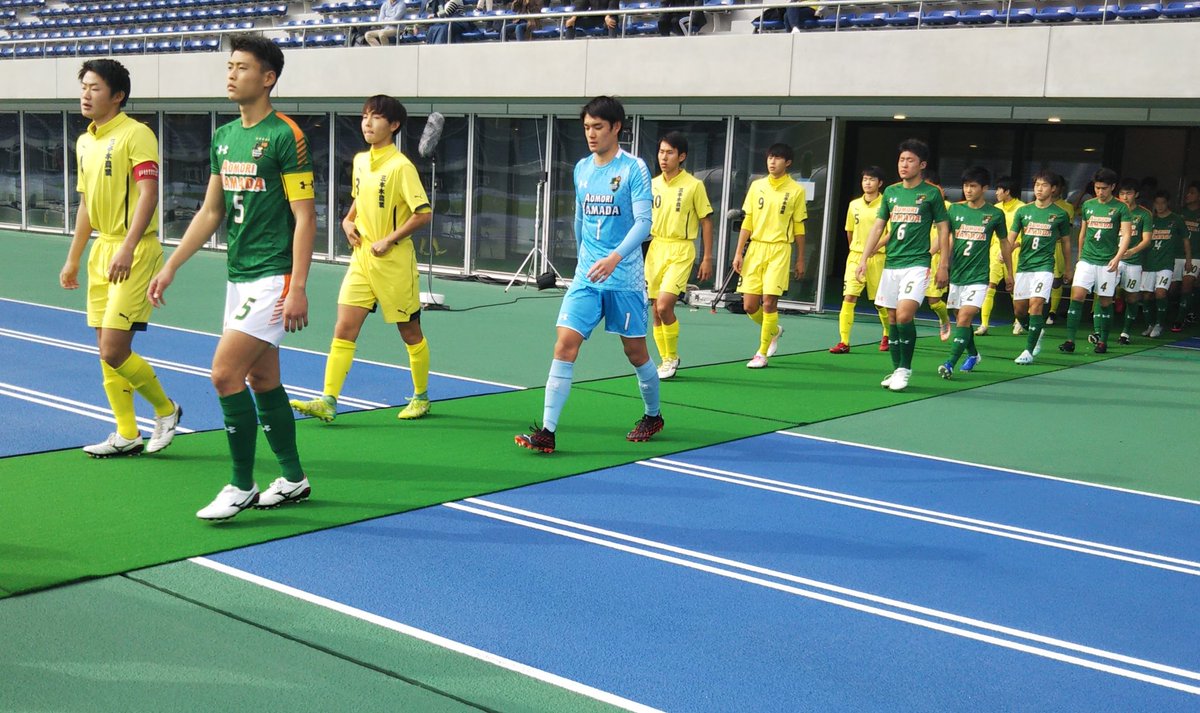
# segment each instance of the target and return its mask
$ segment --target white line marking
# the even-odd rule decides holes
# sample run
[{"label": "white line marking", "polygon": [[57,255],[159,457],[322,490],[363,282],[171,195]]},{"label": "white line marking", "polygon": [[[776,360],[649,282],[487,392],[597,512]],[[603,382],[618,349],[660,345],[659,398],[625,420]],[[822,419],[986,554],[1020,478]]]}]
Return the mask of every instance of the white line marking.
[{"label": "white line marking", "polygon": [[[440,372],[431,370],[430,374],[448,378],[495,386],[515,390],[525,390],[529,387],[520,386],[494,381]],[[0,301],[10,302],[23,305],[86,315],[86,311],[8,298],[0,297]],[[156,328],[171,330],[220,339],[220,334],[156,323],[151,324]],[[405,371],[411,371],[408,367],[388,363],[356,358],[355,362]],[[326,357],[327,353],[307,349],[280,345],[280,349]]]},{"label": "white line marking", "polygon": [[[67,398],[14,385],[0,382],[0,395],[8,396],[17,399],[84,416],[109,423],[113,422],[114,418],[112,412],[106,408],[83,402],[72,400]],[[154,420],[146,417],[136,417],[137,422],[148,432],[152,432],[155,425]],[[192,433],[195,431],[177,425],[176,430],[181,433]]]},{"label": "white line marking", "polygon": [[781,435],[830,443],[936,461],[972,467],[999,472],[1060,482],[1078,486],[1101,489],[1200,506],[1200,501],[1181,497],[1131,489],[1020,470],[919,453],[849,441],[782,430],[775,432]]},{"label": "white line marking", "polygon": [[[524,520],[492,510],[483,510],[458,503],[444,503],[445,507],[701,571],[906,623],[1149,683],[1200,696],[1200,687],[988,635],[852,601],[751,576],[688,560]],[[845,595],[907,611],[1061,648],[1079,653],[1200,681],[1200,672],[1175,667],[953,614],[752,565],[552,517],[471,497],[465,502],[556,524],[682,555]]]},{"label": "white line marking", "polygon": [[1177,558],[983,520],[971,518],[796,484],[660,458],[655,458],[650,461],[639,461],[637,465],[798,497],[989,535],[1167,570],[1200,577],[1200,562]]},{"label": "white line marking", "polygon": [[216,571],[331,610],[349,616],[353,617],[485,662],[622,709],[639,713],[662,713],[662,711],[564,677],[559,676],[444,637],[317,595],[202,557],[194,557],[189,561]]}]

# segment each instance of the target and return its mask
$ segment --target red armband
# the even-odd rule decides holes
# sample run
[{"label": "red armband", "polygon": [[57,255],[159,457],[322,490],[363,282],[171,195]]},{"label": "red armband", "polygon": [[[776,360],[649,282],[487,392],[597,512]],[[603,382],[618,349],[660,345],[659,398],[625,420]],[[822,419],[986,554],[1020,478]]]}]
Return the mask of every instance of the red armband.
[{"label": "red armband", "polygon": [[149,179],[158,180],[159,176],[159,168],[157,163],[153,161],[146,161],[133,167],[133,175],[135,182]]}]

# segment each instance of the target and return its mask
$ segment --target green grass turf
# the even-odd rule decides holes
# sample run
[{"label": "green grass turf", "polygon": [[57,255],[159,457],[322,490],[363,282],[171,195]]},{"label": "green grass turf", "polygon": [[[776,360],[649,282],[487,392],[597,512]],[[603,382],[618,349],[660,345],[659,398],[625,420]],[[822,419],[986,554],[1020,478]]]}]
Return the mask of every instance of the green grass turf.
[{"label": "green grass turf", "polygon": [[[416,422],[397,422],[395,408],[343,415],[331,426],[308,420],[297,423],[301,458],[315,488],[312,501],[272,511],[248,511],[225,523],[204,523],[193,516],[228,480],[229,459],[223,430],[182,436],[162,455],[91,461],[74,449],[0,460],[0,487],[7,503],[23,503],[22,508],[7,507],[0,535],[0,588],[12,594],[125,571],[298,534],[763,433],[792,425],[781,421],[673,407],[665,430],[649,443],[631,444],[623,437],[641,413],[641,402],[614,395],[582,391],[574,394],[559,426],[559,451],[548,456],[517,448],[511,439],[542,414],[542,390],[527,390],[435,403],[432,415]],[[279,473],[263,438],[259,439],[257,476],[261,489]],[[636,393],[636,380],[626,377],[625,388]]]}]

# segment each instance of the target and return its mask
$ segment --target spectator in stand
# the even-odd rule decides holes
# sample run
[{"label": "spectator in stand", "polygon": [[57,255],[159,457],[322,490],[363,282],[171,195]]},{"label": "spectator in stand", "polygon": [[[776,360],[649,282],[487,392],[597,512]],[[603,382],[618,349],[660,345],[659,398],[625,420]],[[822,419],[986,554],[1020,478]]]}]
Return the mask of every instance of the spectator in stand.
[{"label": "spectator in stand", "polygon": [[[428,27],[426,38],[427,44],[446,44],[460,41],[461,37],[464,33],[476,29],[473,22],[450,22],[449,23],[432,25]],[[457,17],[463,15],[463,5],[461,0],[431,0],[426,6],[427,16],[440,18]]]},{"label": "spectator in stand", "polygon": [[[619,33],[619,21],[616,15],[607,14],[603,16],[571,16],[565,22],[565,38],[574,39],[578,30],[584,30],[601,27],[606,28],[608,37],[616,37]],[[620,6],[620,0],[580,0],[575,4],[574,9],[581,12],[604,10],[618,10]]]},{"label": "spectator in stand", "polygon": [[[506,38],[510,37],[518,41],[524,41],[530,39],[533,31],[540,25],[538,20],[519,19],[505,23],[504,31]],[[542,0],[514,0],[510,8],[513,14],[520,15],[538,14],[542,12],[544,5]]]},{"label": "spectator in stand", "polygon": [[[696,34],[706,25],[707,19],[704,13],[699,11],[691,12],[666,12],[661,15],[658,21],[658,31],[661,36]],[[700,4],[702,0],[664,0],[662,6],[666,8],[675,7],[686,7]]]},{"label": "spectator in stand", "polygon": [[[394,43],[394,38],[400,33],[401,25],[397,24],[388,24],[365,33],[365,39],[368,45],[375,46]],[[394,23],[402,18],[405,7],[402,0],[384,0],[380,7],[377,19],[378,23]]]},{"label": "spectator in stand", "polygon": [[811,0],[798,0],[784,11],[784,23],[786,31],[796,33],[800,32],[807,23],[815,20],[822,10],[822,6],[814,4]]}]

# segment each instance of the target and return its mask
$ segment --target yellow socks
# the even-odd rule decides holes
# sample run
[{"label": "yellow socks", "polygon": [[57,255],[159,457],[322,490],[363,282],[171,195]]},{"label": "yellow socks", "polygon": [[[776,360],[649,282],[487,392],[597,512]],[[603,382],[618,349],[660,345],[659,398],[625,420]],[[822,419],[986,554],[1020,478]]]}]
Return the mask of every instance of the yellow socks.
[{"label": "yellow socks", "polygon": [[990,315],[993,309],[995,297],[997,289],[993,287],[988,287],[981,310],[981,328],[986,330],[989,326],[990,322]]},{"label": "yellow socks", "polygon": [[851,330],[854,320],[854,314],[855,304],[843,301],[839,314],[839,339],[840,343],[849,345]]},{"label": "yellow socks", "polygon": [[129,381],[101,359],[103,378],[103,386],[116,421],[117,432],[123,438],[131,440],[140,436],[134,409],[133,388]]},{"label": "yellow socks", "polygon": [[757,324],[762,326],[763,320],[763,312],[761,304],[756,311],[752,313],[748,312],[746,314],[749,318]]},{"label": "yellow socks", "polygon": [[331,343],[325,371],[324,395],[335,399],[339,396],[350,369],[356,349],[356,344],[352,341],[334,338]]},{"label": "yellow socks", "polygon": [[1050,306],[1050,313],[1056,315],[1061,301],[1063,289],[1060,285],[1059,287],[1052,287]]},{"label": "yellow socks", "polygon": [[760,348],[758,352],[760,354],[766,355],[771,342],[774,338],[778,330],[778,312],[766,313],[760,311],[762,318],[762,325],[760,333]]},{"label": "yellow socks", "polygon": [[876,306],[882,327],[883,332],[881,333],[886,337],[889,333],[888,308]]},{"label": "yellow socks", "polygon": [[423,338],[417,345],[405,345],[408,353],[415,398],[427,398],[430,363],[430,354],[427,340]]},{"label": "yellow socks", "polygon": [[156,417],[167,416],[173,412],[174,406],[165,393],[158,379],[152,366],[136,353],[131,353],[130,357],[121,365],[113,370],[121,377],[154,408]]},{"label": "yellow socks", "polygon": [[664,335],[664,325],[659,324],[653,326],[653,337],[656,347],[661,359],[667,359],[669,356]]},{"label": "yellow socks", "polygon": [[949,322],[948,310],[944,301],[939,300],[938,302],[930,305],[931,310],[936,314],[941,324]]},{"label": "yellow socks", "polygon": [[666,358],[678,358],[677,348],[678,344],[680,326],[678,320],[668,325],[668,324],[661,325],[663,337],[663,345],[659,352]]}]

